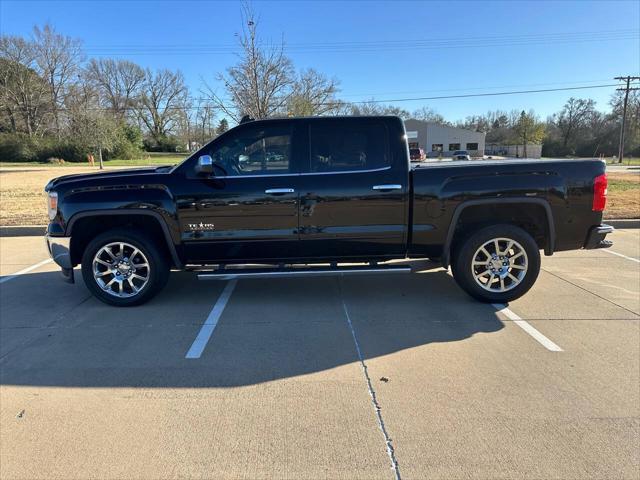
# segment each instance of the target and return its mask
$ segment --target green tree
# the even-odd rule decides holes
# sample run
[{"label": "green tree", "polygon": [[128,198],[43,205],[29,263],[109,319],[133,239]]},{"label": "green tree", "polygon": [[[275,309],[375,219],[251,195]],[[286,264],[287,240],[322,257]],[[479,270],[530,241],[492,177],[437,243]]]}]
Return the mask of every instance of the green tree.
[{"label": "green tree", "polygon": [[545,133],[545,127],[544,123],[539,122],[535,114],[532,110],[527,113],[523,109],[515,126],[514,130],[519,141],[523,146],[523,151],[524,157],[527,157],[527,143],[539,143],[543,140]]},{"label": "green tree", "polygon": [[228,121],[224,118],[220,120],[216,129],[216,135],[221,135],[221,134],[226,132],[229,128]]}]

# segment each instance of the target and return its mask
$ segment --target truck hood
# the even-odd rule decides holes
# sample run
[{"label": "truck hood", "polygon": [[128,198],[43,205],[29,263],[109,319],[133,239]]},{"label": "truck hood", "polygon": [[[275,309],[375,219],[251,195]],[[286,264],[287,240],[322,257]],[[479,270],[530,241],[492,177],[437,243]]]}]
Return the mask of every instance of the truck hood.
[{"label": "truck hood", "polygon": [[151,167],[116,170],[95,172],[83,174],[64,175],[53,179],[44,187],[46,192],[59,186],[77,182],[88,181],[99,181],[103,179],[124,178],[140,175],[148,175],[159,174],[168,172],[170,167],[161,166],[159,167]]}]

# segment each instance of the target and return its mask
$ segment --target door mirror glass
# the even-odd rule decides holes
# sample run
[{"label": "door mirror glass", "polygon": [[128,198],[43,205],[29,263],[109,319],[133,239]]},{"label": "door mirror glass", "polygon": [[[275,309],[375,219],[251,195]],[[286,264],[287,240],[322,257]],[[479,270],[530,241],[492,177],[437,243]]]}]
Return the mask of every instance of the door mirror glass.
[{"label": "door mirror glass", "polygon": [[214,170],[213,163],[213,158],[209,155],[203,155],[198,158],[198,161],[196,167],[196,173],[201,174],[213,174]]}]

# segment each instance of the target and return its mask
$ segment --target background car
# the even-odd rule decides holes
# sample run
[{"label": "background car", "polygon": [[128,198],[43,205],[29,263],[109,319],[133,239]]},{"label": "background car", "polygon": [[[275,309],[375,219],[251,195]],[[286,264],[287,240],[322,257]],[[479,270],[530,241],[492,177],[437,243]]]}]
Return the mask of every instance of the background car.
[{"label": "background car", "polygon": [[468,152],[466,151],[461,150],[457,151],[454,151],[452,156],[453,160],[471,160],[471,158]]},{"label": "background car", "polygon": [[425,156],[424,149],[420,148],[410,148],[410,160],[413,161],[421,161],[425,159]]}]

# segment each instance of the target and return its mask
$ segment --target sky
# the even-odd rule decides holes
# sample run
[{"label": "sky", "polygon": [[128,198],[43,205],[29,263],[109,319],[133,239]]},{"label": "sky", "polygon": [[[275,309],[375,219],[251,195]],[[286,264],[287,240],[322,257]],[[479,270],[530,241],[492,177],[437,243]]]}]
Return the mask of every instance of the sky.
[{"label": "sky", "polygon": [[[298,69],[312,67],[340,81],[340,98],[347,101],[412,99],[426,97],[613,84],[615,76],[640,75],[640,1],[513,1],[495,2],[473,1],[253,1],[252,5],[259,18],[259,33],[266,42],[285,41],[285,49]],[[195,97],[204,81],[223,92],[214,78],[238,60],[234,53],[241,28],[241,5],[237,2],[195,1],[82,1],[0,0],[0,33],[28,36],[34,25],[52,24],[58,32],[82,39],[88,57],[109,56],[131,60],[145,67],[181,69]],[[601,110],[609,110],[608,101],[615,87],[582,90],[468,98],[398,101],[390,102],[411,111],[426,105],[453,121],[492,110],[534,110],[542,119],[559,110],[569,97],[593,98]]]}]

